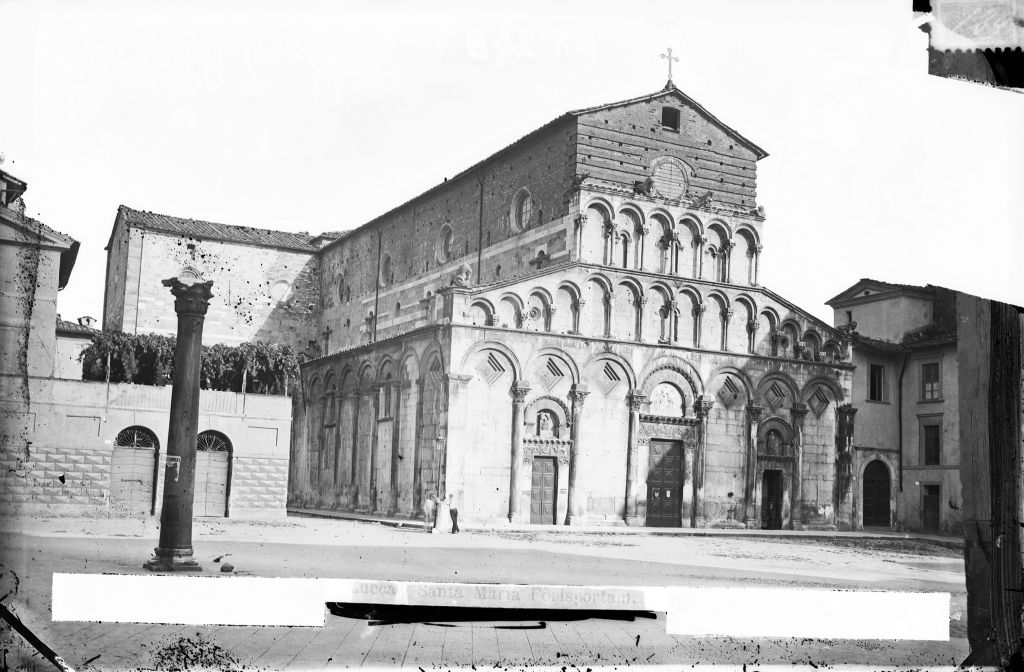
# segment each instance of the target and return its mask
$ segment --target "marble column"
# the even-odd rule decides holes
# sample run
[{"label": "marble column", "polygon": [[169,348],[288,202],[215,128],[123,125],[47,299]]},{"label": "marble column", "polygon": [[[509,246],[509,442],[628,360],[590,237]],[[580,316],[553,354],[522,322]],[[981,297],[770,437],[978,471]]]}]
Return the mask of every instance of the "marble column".
[{"label": "marble column", "polygon": [[202,337],[204,321],[212,295],[212,281],[198,282],[186,284],[177,278],[163,280],[175,298],[174,308],[177,315],[177,335],[175,349],[175,374],[173,379],[170,406],[168,440],[159,541],[154,556],[143,565],[147,570],[162,572],[200,572],[202,566],[193,558],[192,537],[192,525],[200,383]]},{"label": "marble column", "polygon": [[703,395],[694,400],[694,410],[698,420],[696,453],[694,457],[693,502],[693,519],[692,523],[694,527],[702,526],[705,517],[704,504],[704,485],[706,461],[706,450],[708,415],[714,403],[710,398]]},{"label": "marble column", "polygon": [[568,508],[566,520],[567,525],[579,524],[581,515],[577,483],[581,446],[582,412],[584,401],[589,393],[584,385],[574,384],[570,392],[571,410],[571,439],[568,472]]},{"label": "marble column", "polygon": [[756,245],[755,252],[753,261],[754,269],[754,278],[753,283],[755,286],[759,284],[759,276],[760,256],[762,249],[762,245]]},{"label": "marble column", "polygon": [[389,513],[397,512],[398,500],[399,461],[402,421],[402,397],[412,384],[408,381],[400,381],[393,384],[392,391],[393,402],[392,417],[392,437],[389,482],[390,489],[389,502]]},{"label": "marble column", "polygon": [[520,468],[523,460],[523,447],[522,438],[523,420],[522,416],[525,399],[530,389],[526,381],[518,380],[513,383],[511,390],[512,400],[511,460],[510,477],[509,508],[508,516],[510,523],[515,521],[519,513],[520,488],[519,477]]},{"label": "marble column", "polygon": [[382,387],[374,387],[372,410],[372,426],[370,460],[369,487],[370,500],[369,509],[372,512],[376,512],[378,508],[378,452],[379,430],[381,411],[380,399],[381,395]]},{"label": "marble column", "polygon": [[693,308],[692,314],[694,319],[694,347],[698,348],[702,347],[702,325],[703,315],[706,311],[708,304],[702,303]]},{"label": "marble column", "polygon": [[636,303],[637,308],[636,313],[636,322],[635,341],[643,341],[643,327],[647,301],[647,296],[638,297]]},{"label": "marble column", "polygon": [[722,342],[719,348],[724,351],[729,349],[729,329],[731,321],[734,314],[734,310],[728,309],[721,312],[722,328]]},{"label": "marble column", "polygon": [[792,507],[795,511],[791,515],[791,522],[793,529],[799,529],[803,522],[802,489],[803,457],[803,425],[808,410],[805,404],[796,402],[791,410],[791,415],[794,432],[793,442],[794,458],[794,465]]},{"label": "marble column", "polygon": [[413,465],[412,492],[412,516],[417,517],[421,511],[422,503],[421,489],[422,485],[421,462],[421,450],[423,415],[424,378],[420,377],[416,382],[416,415],[412,438],[413,446],[413,452],[412,461]]},{"label": "marble column", "polygon": [[358,492],[359,476],[358,472],[359,438],[359,427],[361,406],[362,392],[357,389],[352,391],[351,396],[353,400],[352,427],[351,448],[350,483],[352,487],[350,495],[352,508],[358,508]]},{"label": "marble column", "polygon": [[747,407],[748,416],[747,456],[745,462],[744,501],[744,521],[750,528],[756,519],[756,504],[753,499],[756,488],[757,452],[758,430],[759,422],[764,410],[762,406],[751,405]]},{"label": "marble column", "polygon": [[625,523],[634,527],[637,523],[637,512],[638,450],[640,427],[640,412],[642,404],[646,401],[646,397],[637,390],[631,390],[626,398],[629,409],[626,478]]},{"label": "marble column", "polygon": [[587,221],[587,215],[582,213],[576,215],[574,218],[574,232],[576,237],[574,246],[576,255],[576,260],[582,259],[583,237],[585,232]]}]

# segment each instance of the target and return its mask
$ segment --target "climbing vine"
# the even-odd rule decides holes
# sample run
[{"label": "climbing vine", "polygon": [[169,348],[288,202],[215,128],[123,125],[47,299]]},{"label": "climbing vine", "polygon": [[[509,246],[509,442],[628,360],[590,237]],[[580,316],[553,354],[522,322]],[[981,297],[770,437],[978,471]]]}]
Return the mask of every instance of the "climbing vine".
[{"label": "climbing vine", "polygon": [[[290,346],[274,343],[251,342],[233,346],[218,344],[202,347],[200,383],[202,389],[230,391],[243,391],[261,394],[285,394],[288,387],[297,381],[299,358]],[[79,357],[83,364],[83,380],[107,381],[109,361],[109,382],[124,382],[145,385],[167,385],[173,381],[175,337],[152,334],[135,335],[111,331],[97,333]]]}]

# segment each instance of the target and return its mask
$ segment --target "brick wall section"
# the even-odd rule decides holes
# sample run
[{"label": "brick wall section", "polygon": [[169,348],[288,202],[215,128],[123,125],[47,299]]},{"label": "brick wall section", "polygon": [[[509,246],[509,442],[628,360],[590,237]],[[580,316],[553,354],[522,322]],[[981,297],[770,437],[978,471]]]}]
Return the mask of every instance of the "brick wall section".
[{"label": "brick wall section", "polygon": [[[317,259],[313,254],[282,249],[206,240],[132,228],[130,248],[139,252],[129,256],[123,284],[125,293],[123,329],[130,332],[175,334],[176,330],[176,315],[173,308],[173,296],[161,283],[162,279],[178,276],[185,267],[196,268],[207,280],[213,280],[213,296],[204,326],[204,343],[235,343],[258,340],[288,344],[300,351],[307,348],[309,340],[316,339],[316,309],[320,302]],[[276,283],[285,283],[285,289],[275,289]]]},{"label": "brick wall section", "polygon": [[[393,283],[381,291],[377,304],[379,339],[390,334],[389,328],[408,316],[404,311],[414,311],[427,292],[447,285],[461,263],[469,263],[477,278],[477,259],[481,244],[487,252],[481,275],[484,280],[520,274],[533,268],[528,264],[542,248],[549,256],[565,250],[565,218],[570,211],[566,195],[574,171],[573,122],[567,121],[533,138],[512,152],[480,167],[473,172],[447,183],[342,238],[322,251],[323,326],[332,328],[331,352],[364,343],[365,319],[374,308],[378,279],[378,253],[390,255],[394,274]],[[529,190],[533,204],[533,228],[557,222],[540,240],[532,229],[520,234],[509,224],[514,197],[523,187]],[[453,232],[453,259],[441,262],[436,255],[436,242],[446,224]],[[394,308],[397,303],[404,308],[396,315]]]},{"label": "brick wall section", "polygon": [[[595,179],[631,186],[636,181],[645,179],[650,173],[651,160],[664,156],[673,156],[685,162],[696,174],[686,176],[693,190],[701,194],[709,190],[714,192],[716,200],[746,208],[756,207],[756,156],[753,151],[677,95],[584,114],[579,118],[578,137],[578,174],[590,173]],[[672,131],[661,126],[661,110],[666,104],[681,109],[680,131]]]}]

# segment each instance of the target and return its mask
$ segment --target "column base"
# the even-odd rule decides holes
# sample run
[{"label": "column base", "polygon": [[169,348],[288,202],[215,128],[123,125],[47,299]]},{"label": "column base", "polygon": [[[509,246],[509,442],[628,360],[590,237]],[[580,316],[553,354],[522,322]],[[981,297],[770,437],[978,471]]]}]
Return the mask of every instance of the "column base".
[{"label": "column base", "polygon": [[165,550],[157,548],[154,557],[143,564],[143,568],[149,571],[156,572],[203,572],[202,566],[192,557],[192,550],[183,551],[179,550]]},{"label": "column base", "polygon": [[633,527],[642,525],[641,524],[638,516],[634,515],[627,515],[625,518],[625,525]]}]

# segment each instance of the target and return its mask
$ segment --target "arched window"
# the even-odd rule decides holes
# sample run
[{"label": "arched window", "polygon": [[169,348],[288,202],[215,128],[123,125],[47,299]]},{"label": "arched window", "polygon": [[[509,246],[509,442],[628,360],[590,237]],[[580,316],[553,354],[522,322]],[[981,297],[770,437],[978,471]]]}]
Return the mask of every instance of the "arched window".
[{"label": "arched window", "polygon": [[391,416],[392,406],[392,373],[387,373],[381,386],[379,392],[379,418],[386,418]]},{"label": "arched window", "polygon": [[684,399],[679,389],[674,385],[670,383],[660,383],[655,386],[650,395],[650,414],[667,417],[683,417],[684,413]]},{"label": "arched window", "polygon": [[386,287],[392,283],[394,279],[394,274],[392,266],[392,260],[390,254],[386,253],[381,257],[380,266],[380,276],[379,280],[382,287]]},{"label": "arched window", "polygon": [[445,224],[440,231],[436,245],[435,252],[436,260],[440,263],[444,263],[452,259],[454,255],[454,234],[450,225]]},{"label": "arched window", "polygon": [[158,447],[158,440],[154,433],[144,427],[138,426],[133,426],[122,430],[118,434],[115,440],[115,445],[119,447],[126,447],[149,450],[152,450]]},{"label": "arched window", "polygon": [[231,452],[231,441],[222,433],[212,430],[208,430],[197,434],[197,451],[222,451]]},{"label": "arched window", "polygon": [[526,188],[522,188],[517,194],[513,201],[511,217],[514,230],[518,232],[529,228],[532,222],[533,216],[533,207],[531,194]]}]

